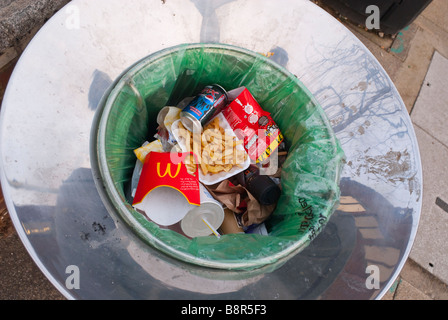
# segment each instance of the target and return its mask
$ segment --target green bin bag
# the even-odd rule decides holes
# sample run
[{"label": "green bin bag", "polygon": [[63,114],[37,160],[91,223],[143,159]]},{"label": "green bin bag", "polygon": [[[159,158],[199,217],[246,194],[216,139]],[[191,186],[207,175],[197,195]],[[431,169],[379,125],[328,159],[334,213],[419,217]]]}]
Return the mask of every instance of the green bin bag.
[{"label": "green bin bag", "polygon": [[[219,44],[187,44],[163,50],[146,57],[129,68],[117,79],[100,104],[93,133],[93,159],[98,170],[99,188],[110,205],[146,243],[163,252],[183,261],[207,267],[238,270],[251,270],[275,263],[304,249],[320,232],[339,203],[339,180],[344,154],[323,110],[302,83],[293,75],[271,60],[260,54],[234,46]],[[265,222],[269,235],[245,234],[229,234],[219,238],[212,236],[189,239],[174,231],[160,228],[132,208],[128,195],[130,182],[136,162],[133,151],[154,135],[157,127],[156,119],[158,112],[166,105],[177,105],[184,97],[195,96],[205,85],[218,83],[228,91],[242,86],[246,86],[264,110],[270,112],[284,136],[289,152],[282,169],[282,194],[271,217]]]}]

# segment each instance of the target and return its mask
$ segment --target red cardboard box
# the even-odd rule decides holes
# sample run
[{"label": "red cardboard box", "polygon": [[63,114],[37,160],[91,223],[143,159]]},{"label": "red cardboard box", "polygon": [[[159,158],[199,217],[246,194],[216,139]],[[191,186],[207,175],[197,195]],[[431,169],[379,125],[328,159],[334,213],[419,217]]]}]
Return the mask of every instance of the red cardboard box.
[{"label": "red cardboard box", "polygon": [[161,186],[165,186],[173,188],[182,193],[190,204],[200,205],[199,178],[198,180],[197,170],[195,175],[189,174],[183,162],[189,153],[170,153],[166,152],[162,153],[156,152],[150,152],[146,158],[145,161],[137,188],[133,203],[133,205],[140,203],[146,195],[154,189]]},{"label": "red cardboard box", "polygon": [[229,97],[236,96],[222,112],[230,126],[234,131],[238,138],[244,140],[244,147],[248,154],[250,159],[258,163],[265,161],[284,139],[278,127],[268,112],[263,110],[246,87],[242,87],[229,92]]}]

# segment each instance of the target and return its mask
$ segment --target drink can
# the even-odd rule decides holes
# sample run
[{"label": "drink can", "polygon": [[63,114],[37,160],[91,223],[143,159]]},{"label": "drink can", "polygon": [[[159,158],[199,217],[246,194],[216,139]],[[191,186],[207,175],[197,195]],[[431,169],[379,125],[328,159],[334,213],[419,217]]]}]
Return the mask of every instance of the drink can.
[{"label": "drink can", "polygon": [[278,186],[269,176],[265,175],[261,175],[259,168],[255,165],[250,165],[247,169],[237,176],[238,182],[246,188],[257,200],[261,205],[274,205],[278,200],[281,195],[281,190]]},{"label": "drink can", "polygon": [[219,113],[228,103],[228,96],[226,90],[217,84],[213,84],[205,87],[182,111],[180,115],[181,121],[185,128],[193,132],[194,129],[200,129]]}]

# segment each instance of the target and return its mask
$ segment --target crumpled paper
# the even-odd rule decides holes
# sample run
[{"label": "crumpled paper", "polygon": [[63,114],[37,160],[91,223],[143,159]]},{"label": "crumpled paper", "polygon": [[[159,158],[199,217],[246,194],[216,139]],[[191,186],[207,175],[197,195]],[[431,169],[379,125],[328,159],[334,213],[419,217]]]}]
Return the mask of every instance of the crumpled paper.
[{"label": "crumpled paper", "polygon": [[206,186],[209,191],[215,199],[219,201],[229,209],[238,214],[242,214],[241,221],[245,228],[254,224],[259,224],[263,222],[271,215],[274,210],[276,205],[268,205],[270,206],[261,205],[247,190],[247,189],[239,184],[237,185],[233,184],[230,180],[224,180],[215,185]]}]

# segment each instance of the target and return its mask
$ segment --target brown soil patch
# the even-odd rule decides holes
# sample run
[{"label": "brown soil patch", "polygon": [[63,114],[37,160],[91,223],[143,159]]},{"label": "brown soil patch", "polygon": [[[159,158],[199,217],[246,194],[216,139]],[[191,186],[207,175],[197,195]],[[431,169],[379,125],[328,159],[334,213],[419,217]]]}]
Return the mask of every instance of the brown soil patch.
[{"label": "brown soil patch", "polygon": [[14,233],[14,228],[6,206],[2,191],[0,185],[0,238],[6,237],[9,236]]}]

